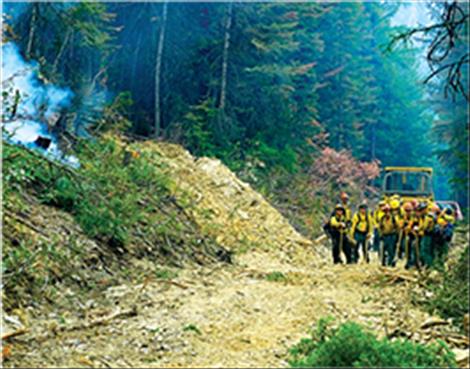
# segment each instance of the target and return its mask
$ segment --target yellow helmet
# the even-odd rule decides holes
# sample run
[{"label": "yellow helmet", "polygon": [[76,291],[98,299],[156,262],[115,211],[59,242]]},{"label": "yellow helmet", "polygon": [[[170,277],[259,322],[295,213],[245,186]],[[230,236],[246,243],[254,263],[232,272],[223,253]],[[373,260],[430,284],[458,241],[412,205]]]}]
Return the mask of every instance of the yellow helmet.
[{"label": "yellow helmet", "polygon": [[444,217],[439,217],[437,221],[438,225],[442,226],[446,226],[448,222],[447,221]]},{"label": "yellow helmet", "polygon": [[398,199],[394,199],[390,202],[390,206],[392,210],[395,210],[400,208],[400,201]]},{"label": "yellow helmet", "polygon": [[442,217],[444,218],[446,222],[453,223],[455,220],[455,218],[451,215],[446,214]]}]

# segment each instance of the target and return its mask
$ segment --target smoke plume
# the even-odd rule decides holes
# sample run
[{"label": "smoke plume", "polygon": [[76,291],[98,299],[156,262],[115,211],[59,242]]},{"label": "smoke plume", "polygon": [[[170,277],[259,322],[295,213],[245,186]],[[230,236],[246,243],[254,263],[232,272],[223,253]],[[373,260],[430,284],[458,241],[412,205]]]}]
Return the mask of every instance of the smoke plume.
[{"label": "smoke plume", "polygon": [[[50,132],[47,122],[53,120],[54,116],[58,116],[60,111],[69,106],[73,93],[67,88],[62,88],[46,82],[40,78],[37,63],[25,61],[20,54],[18,48],[15,44],[8,42],[2,46],[2,79],[3,109],[2,113],[3,123],[2,131],[9,141],[42,151],[48,156],[73,166],[78,166],[78,159],[72,156],[65,156],[58,146],[57,137]],[[51,143],[45,151],[34,143],[39,136],[50,139]],[[9,111],[4,110],[9,107]]]}]

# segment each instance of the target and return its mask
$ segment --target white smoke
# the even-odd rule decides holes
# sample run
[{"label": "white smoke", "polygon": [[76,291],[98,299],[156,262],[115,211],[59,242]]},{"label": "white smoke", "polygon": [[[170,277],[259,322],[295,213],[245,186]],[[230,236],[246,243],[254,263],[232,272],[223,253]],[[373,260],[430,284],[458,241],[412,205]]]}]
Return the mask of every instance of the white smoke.
[{"label": "white smoke", "polygon": [[[54,117],[60,110],[69,106],[73,93],[67,88],[61,88],[39,80],[37,63],[27,62],[22,58],[16,45],[9,42],[2,46],[2,93],[9,98],[9,102],[3,101],[3,107],[17,105],[15,116],[2,122],[2,127],[6,132],[6,137],[9,141],[42,151],[48,156],[73,166],[78,166],[78,159],[73,156],[65,156],[58,146],[57,137],[50,133],[46,122]],[[47,150],[42,150],[34,143],[39,136],[51,139],[51,143]],[[2,111],[2,117],[8,118],[9,112]],[[19,99],[15,105],[15,97],[19,93]]]}]

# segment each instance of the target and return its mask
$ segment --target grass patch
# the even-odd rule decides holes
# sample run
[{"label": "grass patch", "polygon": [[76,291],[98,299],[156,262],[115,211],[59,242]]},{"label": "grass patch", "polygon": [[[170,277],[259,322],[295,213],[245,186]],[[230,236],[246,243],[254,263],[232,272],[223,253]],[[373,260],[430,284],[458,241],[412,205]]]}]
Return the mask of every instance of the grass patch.
[{"label": "grass patch", "polygon": [[457,367],[454,355],[443,342],[433,345],[424,345],[402,340],[392,341],[386,338],[379,340],[370,332],[355,322],[347,322],[334,329],[331,325],[332,318],[328,319],[321,319],[312,333],[310,338],[301,340],[298,344],[291,348],[289,364],[293,367],[402,367],[412,368],[419,367],[434,368],[452,368]]},{"label": "grass patch", "polygon": [[155,271],[155,275],[157,279],[167,280],[171,280],[176,278],[178,275],[179,274],[175,271],[174,271],[167,269],[158,269]]},{"label": "grass patch", "polygon": [[203,334],[202,333],[198,327],[196,325],[192,324],[189,324],[183,327],[183,329],[184,332],[193,332],[199,335]]},{"label": "grass patch", "polygon": [[268,272],[265,277],[267,281],[274,282],[285,282],[288,280],[286,276],[281,272],[277,271],[269,273]]}]

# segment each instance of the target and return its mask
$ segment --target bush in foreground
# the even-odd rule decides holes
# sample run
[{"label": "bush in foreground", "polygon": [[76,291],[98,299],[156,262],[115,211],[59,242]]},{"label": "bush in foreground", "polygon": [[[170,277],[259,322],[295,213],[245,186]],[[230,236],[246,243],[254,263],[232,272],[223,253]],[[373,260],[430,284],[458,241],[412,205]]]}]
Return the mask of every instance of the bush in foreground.
[{"label": "bush in foreground", "polygon": [[444,271],[442,281],[429,284],[429,290],[433,292],[433,298],[426,300],[426,307],[431,314],[437,314],[445,318],[452,318],[462,330],[463,329],[462,318],[469,310],[469,274],[470,256],[468,245],[463,251],[457,263],[448,271]]},{"label": "bush in foreground", "polygon": [[341,325],[337,328],[331,328],[328,324],[328,320],[321,319],[310,339],[304,339],[290,350],[291,358],[289,362],[292,367],[387,367],[426,368],[436,367],[441,368],[457,367],[454,355],[443,342],[428,346],[403,340],[391,341],[386,338],[379,340],[372,334],[354,322],[348,322]]}]

